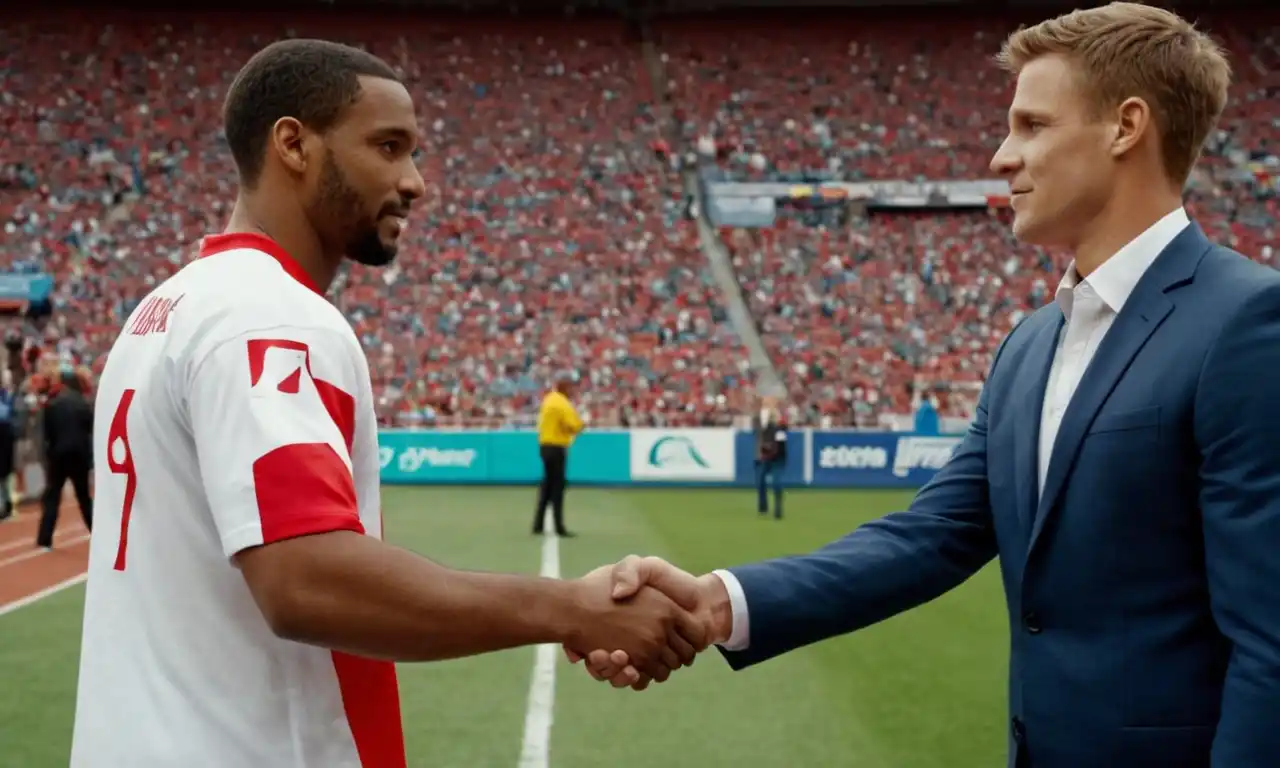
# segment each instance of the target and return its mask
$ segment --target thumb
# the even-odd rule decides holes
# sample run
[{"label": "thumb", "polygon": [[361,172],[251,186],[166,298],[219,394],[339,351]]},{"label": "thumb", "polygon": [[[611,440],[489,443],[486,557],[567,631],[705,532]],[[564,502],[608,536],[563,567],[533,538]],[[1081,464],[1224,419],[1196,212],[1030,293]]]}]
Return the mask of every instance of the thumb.
[{"label": "thumb", "polygon": [[696,611],[700,603],[699,584],[695,577],[660,558],[651,556],[642,558],[634,555],[626,558],[614,566],[613,574],[614,582],[613,599],[622,599],[636,594],[642,586],[647,585],[661,592],[686,611]]},{"label": "thumb", "polygon": [[629,555],[612,568],[612,596],[615,600],[627,598],[635,595],[647,580],[642,569],[643,558],[635,555]]},{"label": "thumb", "polygon": [[691,612],[697,610],[701,601],[700,586],[698,578],[660,558],[651,556],[642,559],[639,569],[645,583],[661,592],[683,609]]}]

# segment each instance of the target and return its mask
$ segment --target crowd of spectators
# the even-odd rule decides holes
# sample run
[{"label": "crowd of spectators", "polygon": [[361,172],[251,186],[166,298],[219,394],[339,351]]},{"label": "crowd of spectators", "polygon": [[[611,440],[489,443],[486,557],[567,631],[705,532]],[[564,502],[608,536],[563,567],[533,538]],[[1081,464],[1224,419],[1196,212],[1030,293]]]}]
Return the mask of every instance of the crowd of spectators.
[{"label": "crowd of spectators", "polygon": [[[1013,84],[992,57],[1018,20],[932,11],[912,17],[835,21],[831,15],[770,17],[716,23],[669,23],[662,29],[663,59],[682,140],[697,151],[705,175],[716,180],[813,182],[832,181],[992,179],[989,162],[1006,134],[1006,115]],[[853,219],[784,211],[772,229],[722,229],[739,281],[793,404],[793,418],[804,423],[883,426],[890,414],[909,414],[919,396],[934,398],[943,416],[967,419],[996,345],[1023,314],[1050,301],[1068,261],[1066,255],[1020,245],[1009,234],[1006,208],[879,213]],[[1280,15],[1273,10],[1200,20],[1227,47],[1235,72],[1230,104],[1188,189],[1188,209],[1210,236],[1264,263],[1277,264],[1280,204]]]},{"label": "crowd of spectators", "polygon": [[[692,152],[704,171],[739,180],[981,178],[1003,134],[1009,83],[989,59],[1011,22],[978,16],[931,19],[661,22],[653,46],[641,46],[618,21],[351,13],[136,16],[104,10],[69,23],[53,14],[0,19],[0,271],[46,271],[56,278],[50,317],[24,329],[50,354],[99,370],[116,331],[147,290],[190,260],[201,237],[221,230],[235,195],[235,176],[220,128],[222,96],[237,68],[259,47],[287,35],[324,37],[362,45],[399,68],[417,101],[425,137],[421,160],[430,191],[411,220],[395,267],[377,270],[354,266],[342,273],[333,295],[368,352],[381,421],[392,426],[527,422],[553,373],[570,368],[583,376],[583,407],[598,424],[720,424],[749,408],[754,395],[745,352],[688,218],[680,165],[669,156]],[[1020,314],[1050,298],[1063,264],[1060,256],[1014,245],[999,211],[881,214],[859,221],[813,221],[786,215],[770,230],[722,230],[743,293],[787,389],[793,423],[874,425],[911,408],[913,395],[935,397],[944,415],[965,414],[995,345]],[[1251,20],[1209,25],[1231,47],[1237,82],[1228,115],[1191,187],[1190,207],[1211,234],[1264,262],[1275,259],[1280,28],[1261,10]]]}]

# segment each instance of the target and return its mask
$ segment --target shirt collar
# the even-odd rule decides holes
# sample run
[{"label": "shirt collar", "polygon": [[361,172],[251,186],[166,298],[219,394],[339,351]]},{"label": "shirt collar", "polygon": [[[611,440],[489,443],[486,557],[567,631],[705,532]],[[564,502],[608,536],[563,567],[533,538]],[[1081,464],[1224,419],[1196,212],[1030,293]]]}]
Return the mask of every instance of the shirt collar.
[{"label": "shirt collar", "polygon": [[324,292],[289,253],[273,239],[261,234],[249,232],[234,232],[207,236],[202,239],[199,257],[203,258],[231,250],[250,249],[265,253],[275,259],[289,276],[322,297]]},{"label": "shirt collar", "polygon": [[1082,282],[1087,283],[1112,312],[1118,314],[1145,272],[1174,238],[1189,224],[1189,217],[1181,206],[1160,219],[1101,264],[1089,277],[1082,280],[1076,271],[1074,259],[1070,264],[1057,289],[1055,297],[1066,317],[1070,317],[1074,289]]}]

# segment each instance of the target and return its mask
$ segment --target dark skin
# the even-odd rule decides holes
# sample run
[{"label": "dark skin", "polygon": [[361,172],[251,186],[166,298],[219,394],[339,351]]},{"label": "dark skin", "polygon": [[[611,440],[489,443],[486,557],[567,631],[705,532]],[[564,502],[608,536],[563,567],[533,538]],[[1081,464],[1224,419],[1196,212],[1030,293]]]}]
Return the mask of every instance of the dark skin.
[{"label": "dark skin", "polygon": [[[673,670],[689,664],[708,643],[705,628],[676,602],[651,588],[623,601],[614,601],[609,573],[603,569],[573,581],[453,570],[372,537],[341,531],[295,538],[241,551],[234,560],[271,629],[280,637],[368,657],[396,661],[428,661],[461,657],[532,644],[557,643],[576,649],[616,648],[625,650],[633,665],[660,681]],[[254,188],[240,193],[227,232],[263,232],[280,244],[321,288],[329,287],[344,257],[375,266],[390,263],[411,202],[422,197],[426,186],[412,159],[419,137],[412,99],[401,84],[387,80],[362,77],[362,95],[324,136],[287,117],[275,122],[263,171]]]}]

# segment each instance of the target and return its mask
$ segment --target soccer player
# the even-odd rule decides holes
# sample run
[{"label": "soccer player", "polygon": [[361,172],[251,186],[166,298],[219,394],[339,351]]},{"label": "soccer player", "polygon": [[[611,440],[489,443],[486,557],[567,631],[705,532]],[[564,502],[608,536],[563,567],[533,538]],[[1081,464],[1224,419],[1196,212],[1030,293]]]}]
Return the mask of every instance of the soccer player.
[{"label": "soccer player", "polygon": [[620,647],[663,678],[707,645],[698,626],[672,600],[652,590],[619,607],[610,598],[607,570],[575,581],[454,571],[381,541],[376,423],[366,357],[344,316],[322,296],[344,257],[372,266],[390,263],[412,202],[424,194],[424,183],[413,162],[418,136],[413,101],[390,67],[367,53],[323,41],[293,40],[270,45],[252,58],[234,80],[225,103],[225,131],[239,174],[240,190],[226,233],[205,238],[199,257],[150,293],[124,324],[100,380],[94,440],[98,519],[92,539],[71,762],[72,768],[283,768],[397,768],[406,764],[394,662],[446,659],[530,644],[563,641],[577,648]]}]

